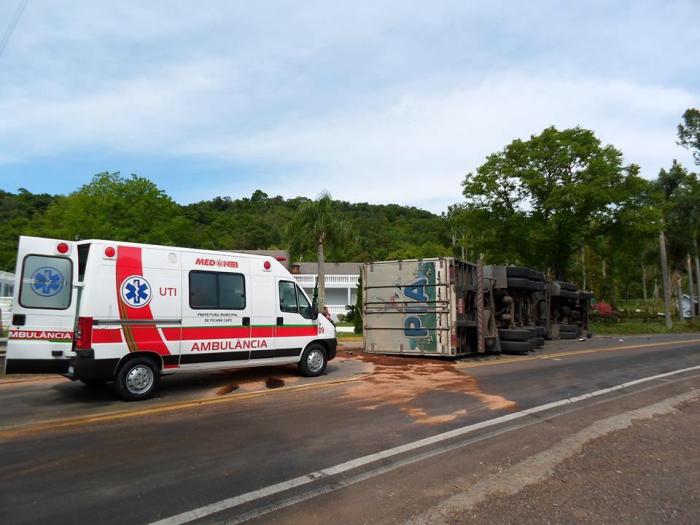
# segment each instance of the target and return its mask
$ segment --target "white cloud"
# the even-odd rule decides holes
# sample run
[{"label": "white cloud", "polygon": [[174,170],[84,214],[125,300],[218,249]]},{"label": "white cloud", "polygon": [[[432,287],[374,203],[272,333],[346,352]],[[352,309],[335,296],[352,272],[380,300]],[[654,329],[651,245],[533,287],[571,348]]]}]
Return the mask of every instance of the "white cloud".
[{"label": "white cloud", "polygon": [[466,172],[479,166],[488,154],[499,150],[515,138],[527,138],[550,125],[562,128],[577,126],[593,129],[602,140],[623,150],[626,162],[642,164],[646,177],[655,176],[660,167],[669,165],[672,158],[689,157],[675,145],[675,124],[683,110],[693,103],[693,96],[681,89],[630,84],[622,81],[595,80],[565,81],[545,77],[529,78],[517,73],[490,78],[477,85],[460,87],[442,95],[398,93],[393,103],[382,109],[349,108],[321,119],[294,122],[248,137],[232,136],[224,140],[203,140],[190,146],[188,153],[249,162],[297,166],[296,171],[269,190],[292,196],[304,191],[305,181],[320,181],[338,198],[355,201],[416,203],[443,210],[446,204],[460,199],[460,183]]},{"label": "white cloud", "polygon": [[[563,5],[559,0],[541,0],[519,5],[509,2],[473,3],[447,0],[430,4],[401,1],[387,3],[278,1],[261,4],[222,2],[103,2],[73,0],[69,7],[58,1],[30,3],[0,63],[0,165],[21,165],[27,179],[47,177],[32,169],[34,160],[70,164],[72,157],[101,151],[111,159],[129,156],[138,173],[138,157],[200,166],[215,165],[219,173],[245,165],[251,176],[221,176],[205,187],[189,188],[156,173],[156,181],[172,194],[187,200],[228,193],[237,196],[259,187],[273,194],[314,196],[324,187],[340,199],[410,203],[441,211],[447,203],[459,200],[463,175],[516,137],[526,138],[552,124],[561,128],[579,125],[594,130],[602,140],[624,150],[626,161],[639,163],[648,178],[676,157],[690,164],[690,156],[675,145],[675,127],[685,109],[698,103],[696,64],[689,52],[700,44],[697,3],[681,1],[593,2]],[[0,5],[0,27],[12,10]]]}]

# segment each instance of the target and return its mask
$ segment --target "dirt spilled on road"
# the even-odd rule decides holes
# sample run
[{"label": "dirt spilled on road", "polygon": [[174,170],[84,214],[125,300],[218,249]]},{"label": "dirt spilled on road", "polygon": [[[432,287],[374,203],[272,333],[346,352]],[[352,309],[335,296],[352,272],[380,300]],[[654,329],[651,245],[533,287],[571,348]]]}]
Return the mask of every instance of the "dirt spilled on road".
[{"label": "dirt spilled on road", "polygon": [[421,397],[432,392],[440,391],[464,395],[476,399],[489,410],[516,410],[516,403],[501,396],[483,392],[475,378],[456,369],[453,362],[415,358],[406,358],[365,354],[360,352],[355,358],[374,364],[374,369],[370,377],[359,383],[351,385],[344,396],[361,401],[363,410],[373,410],[383,406],[395,406],[412,418],[415,422],[423,424],[439,424],[448,422],[468,413],[466,408],[450,411],[443,411],[439,408],[429,408]]}]

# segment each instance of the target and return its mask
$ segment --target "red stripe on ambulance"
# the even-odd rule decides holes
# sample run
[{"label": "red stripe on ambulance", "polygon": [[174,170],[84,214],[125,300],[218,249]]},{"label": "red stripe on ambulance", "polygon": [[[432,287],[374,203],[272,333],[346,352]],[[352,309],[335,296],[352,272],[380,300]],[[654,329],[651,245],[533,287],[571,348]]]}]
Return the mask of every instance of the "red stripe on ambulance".
[{"label": "red stripe on ambulance", "polygon": [[121,343],[123,340],[121,332],[121,329],[117,328],[118,329],[94,329],[92,333],[92,343]]},{"label": "red stripe on ambulance", "polygon": [[[120,292],[122,283],[129,277],[135,275],[143,276],[142,251],[141,247],[125,246],[118,246],[116,266],[116,289],[117,299],[120,304],[120,315],[122,320],[153,320],[153,315],[149,304],[139,308],[133,308],[122,300]],[[171,355],[155,324],[145,324],[137,326],[133,325],[124,327],[126,337],[132,337],[137,350],[146,351],[153,351],[161,355]]]}]

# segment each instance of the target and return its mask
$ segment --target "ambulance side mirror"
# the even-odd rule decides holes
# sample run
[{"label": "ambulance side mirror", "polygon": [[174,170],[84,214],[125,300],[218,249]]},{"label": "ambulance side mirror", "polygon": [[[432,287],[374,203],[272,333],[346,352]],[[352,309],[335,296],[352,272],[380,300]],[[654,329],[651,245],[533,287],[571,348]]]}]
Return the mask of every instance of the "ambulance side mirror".
[{"label": "ambulance side mirror", "polygon": [[319,315],[318,307],[316,305],[312,305],[311,308],[310,315],[311,313],[311,319],[313,320],[317,320]]}]

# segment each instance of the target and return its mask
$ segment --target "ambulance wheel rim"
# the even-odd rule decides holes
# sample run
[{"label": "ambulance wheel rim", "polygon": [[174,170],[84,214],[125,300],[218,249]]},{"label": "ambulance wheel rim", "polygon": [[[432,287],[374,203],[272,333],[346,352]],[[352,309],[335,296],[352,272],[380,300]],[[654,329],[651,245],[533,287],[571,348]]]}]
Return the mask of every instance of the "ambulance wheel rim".
[{"label": "ambulance wheel rim", "polygon": [[138,365],[130,369],[126,377],[126,386],[129,392],[135,395],[139,395],[149,391],[153,385],[155,376],[152,369],[145,365]]},{"label": "ambulance wheel rim", "polygon": [[323,368],[324,362],[324,357],[322,351],[317,349],[312,349],[309,353],[307,357],[307,365],[309,370],[314,373],[319,372]]}]

